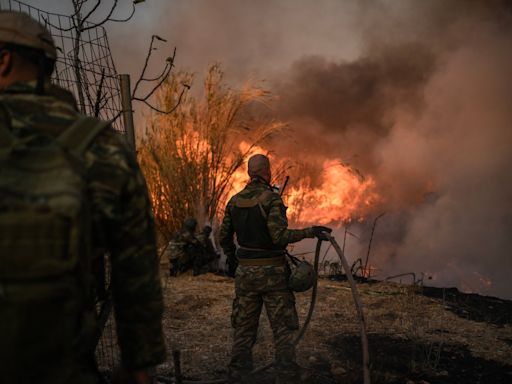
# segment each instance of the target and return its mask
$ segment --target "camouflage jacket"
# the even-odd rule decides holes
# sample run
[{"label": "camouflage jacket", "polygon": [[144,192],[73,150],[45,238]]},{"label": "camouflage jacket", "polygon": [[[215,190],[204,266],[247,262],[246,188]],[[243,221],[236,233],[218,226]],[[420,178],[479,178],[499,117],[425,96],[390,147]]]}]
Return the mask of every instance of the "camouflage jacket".
[{"label": "camouflage jacket", "polygon": [[[153,217],[144,178],[139,169],[134,156],[117,133],[110,128],[97,137],[85,154],[85,162],[93,221],[93,257],[102,258],[105,253],[109,252],[112,269],[112,287],[118,338],[124,367],[134,369],[155,365],[165,360],[165,348],[161,323],[163,308]],[[63,89],[49,84],[44,95],[34,94],[35,82],[15,84],[0,92],[0,119],[7,112],[7,125],[15,135],[22,137],[37,129],[52,136],[57,136],[79,117],[73,96]]]},{"label": "camouflage jacket", "polygon": [[[299,229],[288,229],[288,222],[286,214],[286,208],[281,198],[278,193],[272,193],[270,197],[263,204],[263,209],[267,212],[266,223],[267,229],[273,243],[277,246],[284,248],[290,243],[293,243],[309,237],[314,237],[311,228]],[[237,230],[234,225],[232,214],[232,207],[237,196],[245,198],[254,198],[269,190],[268,186],[257,180],[251,180],[244,189],[230,199],[225,210],[225,215],[220,230],[219,238],[220,243],[229,263],[236,258],[236,247],[234,241],[234,236]]]}]

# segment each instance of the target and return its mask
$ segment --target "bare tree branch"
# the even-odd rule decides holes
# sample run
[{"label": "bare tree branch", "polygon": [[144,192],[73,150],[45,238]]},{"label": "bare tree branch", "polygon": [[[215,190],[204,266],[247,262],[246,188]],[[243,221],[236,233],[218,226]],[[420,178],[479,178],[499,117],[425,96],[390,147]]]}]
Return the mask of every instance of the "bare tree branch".
[{"label": "bare tree branch", "polygon": [[[115,10],[118,4],[118,0],[114,0],[114,2],[109,12],[105,18],[101,21],[100,22],[96,22],[86,27],[82,27],[82,32],[91,29],[102,26],[103,25],[109,21],[111,21],[111,17]],[[85,22],[86,18],[84,18]]]},{"label": "bare tree branch", "polygon": [[127,17],[123,19],[114,19],[110,18],[109,21],[116,22],[126,22],[130,20],[134,16],[135,12],[135,6],[136,2],[133,2],[132,5],[132,9],[131,14]]},{"label": "bare tree branch", "polygon": [[[132,100],[142,102],[148,106],[153,111],[164,114],[169,114],[175,111],[181,102],[186,90],[190,89],[190,85],[182,83],[183,89],[182,89],[177,102],[173,107],[168,110],[163,110],[155,106],[148,102],[148,99],[159,89],[169,76],[173,68],[176,55],[176,46],[174,49],[172,55],[166,59],[166,63],[161,73],[155,77],[151,78],[146,77],[146,74],[152,54],[157,49],[154,45],[156,40],[166,42],[165,39],[157,35],[153,35],[150,44],[141,73],[135,84],[132,93]],[[151,82],[156,82],[153,86],[150,91],[143,96],[137,96],[137,92],[141,83],[148,83]]]},{"label": "bare tree branch", "polygon": [[[101,0],[97,0],[96,3],[91,9],[85,16],[81,17],[82,21],[82,25],[83,23],[83,22],[88,20],[96,10],[97,10],[101,3]],[[78,16],[79,12],[74,16]]]},{"label": "bare tree branch", "polygon": [[183,88],[180,93],[178,99],[176,103],[171,109],[167,110],[162,110],[152,105],[145,99],[139,99],[135,98],[132,100],[136,100],[141,101],[154,111],[163,114],[170,114],[174,112],[179,106],[181,103],[186,90],[190,89],[190,85],[186,84],[182,84]]},{"label": "bare tree branch", "polygon": [[151,90],[151,91],[147,93],[145,97],[139,98],[135,97],[135,93],[132,98],[135,100],[145,101],[153,95],[156,90],[160,87],[167,78],[169,74],[173,67],[173,66],[172,62],[170,65],[166,65],[166,69],[168,67],[167,71],[165,71],[164,75],[160,77],[161,78],[156,80],[158,80],[156,84]]},{"label": "bare tree branch", "polygon": [[[166,40],[157,35],[152,35],[150,44],[141,73],[139,77],[139,78],[135,84],[132,95],[135,95],[137,90],[139,86],[144,80],[145,74],[147,70],[149,63],[153,50],[157,50],[152,46],[154,45],[154,41],[157,40],[166,42]],[[174,61],[174,57],[176,52],[176,48],[174,48],[174,53],[172,57],[172,61]]]}]

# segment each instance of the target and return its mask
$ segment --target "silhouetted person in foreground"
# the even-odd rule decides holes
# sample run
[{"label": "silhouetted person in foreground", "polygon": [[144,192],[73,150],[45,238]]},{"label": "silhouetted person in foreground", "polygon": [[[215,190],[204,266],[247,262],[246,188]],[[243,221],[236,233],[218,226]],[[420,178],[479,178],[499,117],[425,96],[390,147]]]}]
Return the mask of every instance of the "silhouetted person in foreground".
[{"label": "silhouetted person in foreground", "polygon": [[24,13],[0,11],[0,381],[4,383],[29,384],[93,384],[99,382],[93,355],[98,334],[96,314],[96,300],[99,293],[95,283],[100,277],[93,274],[107,252],[110,256],[113,303],[123,371],[120,376],[123,382],[147,384],[151,382],[147,369],[164,361],[165,349],[161,324],[163,306],[153,220],[145,182],[134,156],[108,123],[79,114],[73,97],[69,92],[50,83],[49,79],[54,69],[57,53],[52,37],[45,27]]}]

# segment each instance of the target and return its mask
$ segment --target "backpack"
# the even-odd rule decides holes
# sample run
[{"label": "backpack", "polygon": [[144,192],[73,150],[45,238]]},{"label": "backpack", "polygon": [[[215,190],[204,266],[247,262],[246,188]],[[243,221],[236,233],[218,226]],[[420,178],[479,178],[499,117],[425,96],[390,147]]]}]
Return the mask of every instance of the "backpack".
[{"label": "backpack", "polygon": [[244,197],[244,191],[243,191],[232,197],[230,210],[239,246],[248,250],[253,249],[250,252],[256,251],[260,253],[265,251],[282,251],[284,247],[274,244],[268,229],[268,208],[266,208],[272,200],[276,198],[276,194],[269,190],[265,190],[256,196],[250,198]]},{"label": "backpack", "polygon": [[24,138],[15,138],[0,117],[0,379],[13,383],[38,382],[57,365],[64,371],[85,354],[92,354],[95,346],[85,345],[95,332],[94,321],[95,316],[93,279],[90,271],[91,257],[91,220],[83,155],[95,138],[109,125],[91,117],[82,116],[59,136],[54,138],[37,131]]}]

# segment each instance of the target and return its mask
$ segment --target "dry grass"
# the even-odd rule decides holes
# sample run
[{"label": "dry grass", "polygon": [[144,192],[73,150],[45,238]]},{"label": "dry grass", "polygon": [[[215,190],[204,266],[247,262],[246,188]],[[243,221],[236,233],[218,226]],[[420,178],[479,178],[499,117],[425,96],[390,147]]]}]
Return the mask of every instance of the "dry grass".
[{"label": "dry grass", "polygon": [[[401,352],[396,350],[397,358],[411,360],[404,362],[407,372],[402,372],[404,377],[427,374],[437,378],[448,374],[440,361],[448,357],[446,346],[456,345],[466,347],[475,358],[481,358],[501,364],[512,372],[512,327],[510,323],[500,326],[466,320],[447,310],[442,299],[434,299],[417,294],[413,288],[392,283],[359,284],[359,289],[365,305],[371,351],[381,339],[409,342],[406,352],[413,351],[410,357],[398,356]],[[196,378],[211,378],[224,376],[229,359],[232,333],[230,323],[231,303],[234,295],[233,280],[212,274],[196,277],[186,275],[164,280],[166,303],[166,312],[164,324],[169,349],[178,349],[182,351],[184,376]],[[359,382],[349,375],[351,371],[358,372],[359,350],[358,327],[350,290],[347,283],[322,279],[319,284],[319,297],[316,311],[308,331],[298,349],[299,364],[321,370],[335,382]],[[273,351],[271,331],[266,316],[262,316],[257,344],[254,350],[255,364],[259,365],[271,360]],[[307,312],[310,298],[309,293],[297,294],[297,306],[300,318],[304,319]],[[385,360],[389,357],[376,352],[371,357],[373,367],[377,370],[387,370],[379,360]],[[375,382],[396,382],[397,372],[387,374],[380,372]],[[448,380],[438,382],[461,382]],[[164,370],[172,367],[164,366]]]}]

